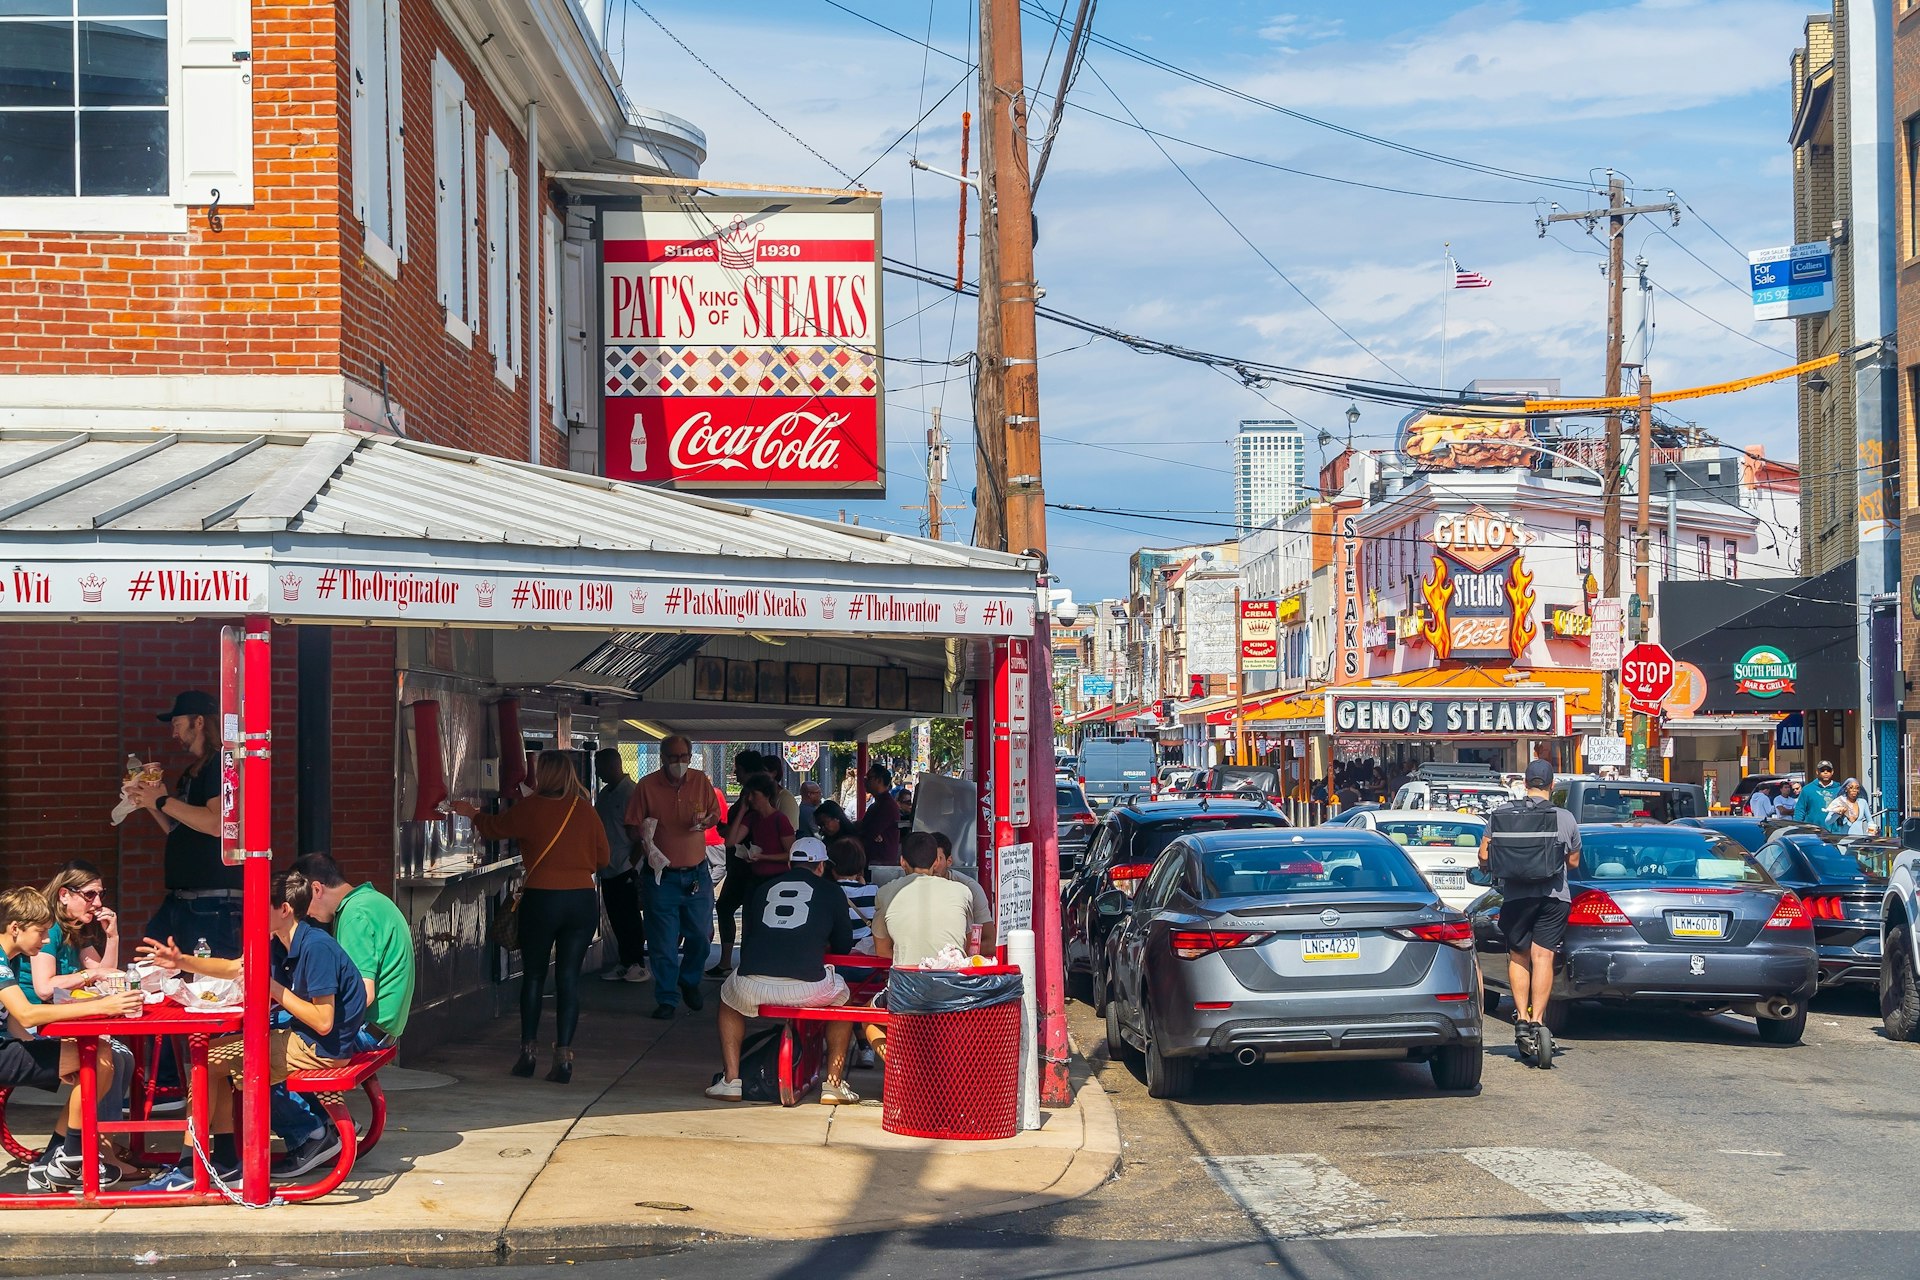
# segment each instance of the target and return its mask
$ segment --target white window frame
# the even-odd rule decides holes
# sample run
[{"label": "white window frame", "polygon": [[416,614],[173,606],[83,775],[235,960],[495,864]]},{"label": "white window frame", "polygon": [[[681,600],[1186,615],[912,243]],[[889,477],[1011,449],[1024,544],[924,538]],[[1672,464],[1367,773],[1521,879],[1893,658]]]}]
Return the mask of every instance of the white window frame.
[{"label": "white window frame", "polygon": [[559,281],[561,262],[562,224],[551,211],[542,214],[544,267],[542,276],[545,340],[544,375],[550,422],[557,428],[564,427],[561,386],[561,339]]},{"label": "white window frame", "polygon": [[508,150],[500,138],[489,129],[484,148],[485,197],[486,311],[488,350],[494,356],[496,377],[507,386],[512,386],[522,365],[521,341],[523,325],[520,304],[522,286],[518,199],[518,185]]},{"label": "white window frame", "polygon": [[[169,192],[166,196],[86,196],[0,197],[0,231],[64,231],[84,233],[182,234],[188,230],[190,206],[207,204],[208,198],[183,170],[189,100],[210,106],[209,116],[230,129],[231,156],[238,170],[221,181],[223,207],[252,205],[251,0],[195,0],[192,25],[201,38],[189,39],[188,0],[171,0],[167,3]],[[190,67],[195,75],[190,96],[185,71]],[[221,4],[233,21],[222,24]],[[233,51],[243,51],[249,56],[235,60]],[[219,38],[223,32],[234,37],[228,42]],[[246,49],[237,50],[244,35]]]},{"label": "white window frame", "polygon": [[435,221],[437,298],[442,306],[446,332],[463,346],[472,347],[477,325],[477,221],[472,108],[465,94],[464,82],[442,53],[437,53],[433,67],[433,131],[436,216]]},{"label": "white window frame", "polygon": [[355,215],[363,227],[363,251],[368,260],[395,280],[407,256],[402,71],[402,47],[398,0],[350,0],[350,145],[352,157],[352,191]]}]

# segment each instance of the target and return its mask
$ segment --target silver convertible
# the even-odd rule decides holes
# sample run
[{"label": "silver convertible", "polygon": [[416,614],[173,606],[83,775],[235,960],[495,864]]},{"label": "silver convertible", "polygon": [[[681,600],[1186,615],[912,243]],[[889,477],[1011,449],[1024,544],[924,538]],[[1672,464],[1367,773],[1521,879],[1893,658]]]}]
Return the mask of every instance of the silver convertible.
[{"label": "silver convertible", "polygon": [[1105,1007],[1110,1053],[1143,1068],[1151,1096],[1174,1099],[1192,1090],[1197,1066],[1207,1060],[1248,1065],[1264,1061],[1379,1058],[1427,1062],[1440,1089],[1474,1089],[1482,1075],[1482,1019],[1468,919],[1445,905],[1402,848],[1374,832],[1331,827],[1292,831],[1254,830],[1193,833],[1170,844],[1131,901],[1113,889],[1099,896],[1095,908],[1110,920],[1107,991],[1095,993]]}]

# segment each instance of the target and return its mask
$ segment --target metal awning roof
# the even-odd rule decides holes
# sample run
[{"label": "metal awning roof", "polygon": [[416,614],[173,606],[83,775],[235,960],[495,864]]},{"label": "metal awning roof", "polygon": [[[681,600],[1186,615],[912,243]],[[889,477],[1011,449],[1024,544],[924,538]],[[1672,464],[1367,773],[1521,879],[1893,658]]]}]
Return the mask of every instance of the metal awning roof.
[{"label": "metal awning roof", "polygon": [[0,615],[187,616],[261,611],[297,619],[756,632],[1001,636],[1031,631],[1037,561],[392,438],[345,431],[274,433],[8,428],[0,431],[0,555],[26,575],[0,589]]}]

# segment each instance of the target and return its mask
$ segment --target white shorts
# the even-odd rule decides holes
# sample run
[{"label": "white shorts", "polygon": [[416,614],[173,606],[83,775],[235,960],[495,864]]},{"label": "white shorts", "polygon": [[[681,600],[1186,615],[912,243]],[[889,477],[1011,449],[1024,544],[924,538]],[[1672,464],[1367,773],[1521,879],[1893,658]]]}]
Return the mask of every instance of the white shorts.
[{"label": "white shorts", "polygon": [[846,1004],[850,997],[845,981],[830,967],[823,980],[811,981],[787,978],[744,975],[737,970],[726,979],[720,991],[721,1001],[745,1017],[757,1017],[760,1005],[807,1007],[826,1007]]}]

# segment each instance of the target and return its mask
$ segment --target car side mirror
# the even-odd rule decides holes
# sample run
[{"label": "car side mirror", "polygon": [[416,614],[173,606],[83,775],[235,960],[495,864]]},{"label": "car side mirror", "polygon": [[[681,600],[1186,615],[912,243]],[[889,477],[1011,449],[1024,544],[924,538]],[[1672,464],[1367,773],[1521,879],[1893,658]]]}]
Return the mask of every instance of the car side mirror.
[{"label": "car side mirror", "polygon": [[1477,887],[1487,888],[1493,886],[1493,879],[1484,868],[1477,866],[1467,871],[1466,878],[1468,883]]},{"label": "car side mirror", "polygon": [[1096,912],[1102,918],[1111,920],[1120,918],[1127,913],[1129,900],[1123,892],[1117,889],[1108,889],[1099,894],[1095,901]]}]

